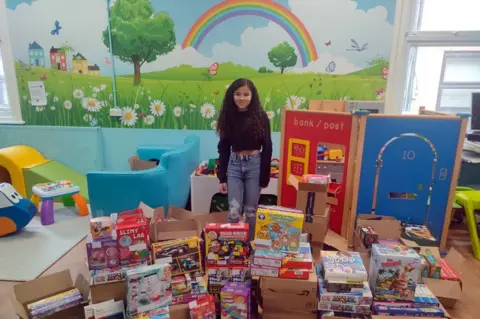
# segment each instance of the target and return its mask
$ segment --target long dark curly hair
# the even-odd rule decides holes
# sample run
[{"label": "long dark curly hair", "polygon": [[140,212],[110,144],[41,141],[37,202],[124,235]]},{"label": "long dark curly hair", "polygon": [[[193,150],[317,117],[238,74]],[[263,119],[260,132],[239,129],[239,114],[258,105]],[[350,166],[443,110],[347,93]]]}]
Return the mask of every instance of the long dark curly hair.
[{"label": "long dark curly hair", "polygon": [[[217,124],[217,132],[220,137],[229,136],[232,131],[244,135],[247,139],[249,137],[260,140],[265,136],[265,129],[262,124],[262,113],[264,112],[261,104],[258,92],[254,84],[250,79],[241,78],[234,81],[228,88],[224,97]],[[239,111],[235,103],[234,98],[235,91],[244,86],[247,86],[251,92],[251,101],[246,111],[243,111],[247,117],[246,122],[243,127],[239,127],[238,115]]]}]

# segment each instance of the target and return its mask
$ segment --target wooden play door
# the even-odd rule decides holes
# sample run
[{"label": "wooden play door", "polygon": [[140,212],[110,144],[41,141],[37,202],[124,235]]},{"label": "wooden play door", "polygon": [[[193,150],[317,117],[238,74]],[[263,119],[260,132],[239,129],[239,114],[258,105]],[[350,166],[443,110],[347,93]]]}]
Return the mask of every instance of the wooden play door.
[{"label": "wooden play door", "polygon": [[429,200],[434,181],[437,158],[437,153],[432,143],[424,137],[417,134],[405,133],[391,139],[384,144],[377,157],[375,182],[373,191],[372,212],[378,215],[386,215],[393,216],[400,220],[412,223],[425,224],[428,218]]}]

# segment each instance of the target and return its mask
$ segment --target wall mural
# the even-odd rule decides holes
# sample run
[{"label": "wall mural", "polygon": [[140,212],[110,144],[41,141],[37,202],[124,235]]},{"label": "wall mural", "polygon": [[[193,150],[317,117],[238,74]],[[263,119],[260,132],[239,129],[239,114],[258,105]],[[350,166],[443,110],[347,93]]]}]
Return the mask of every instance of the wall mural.
[{"label": "wall mural", "polygon": [[[214,128],[223,96],[230,82],[240,77],[251,78],[257,86],[264,106],[272,122],[272,130],[280,130],[280,109],[284,106],[296,109],[306,108],[310,99],[337,99],[370,100],[383,99],[388,72],[395,5],[395,0],[204,0],[200,1],[182,0],[7,0],[8,17],[23,117],[29,125],[92,126],[210,130]],[[44,106],[31,106],[28,88],[28,81],[44,81],[48,104]],[[116,107],[122,110],[122,117],[110,117],[110,109]]]}]

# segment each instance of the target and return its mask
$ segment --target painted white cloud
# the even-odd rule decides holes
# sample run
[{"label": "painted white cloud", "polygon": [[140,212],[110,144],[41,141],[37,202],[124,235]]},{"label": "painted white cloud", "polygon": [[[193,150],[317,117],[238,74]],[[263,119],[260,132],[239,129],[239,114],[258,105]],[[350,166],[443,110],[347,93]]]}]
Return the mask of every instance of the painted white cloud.
[{"label": "painted white cloud", "polygon": [[[88,59],[90,65],[96,64],[100,66],[102,74],[111,74],[111,65],[105,64],[105,57],[110,55],[102,40],[102,32],[107,27],[108,21],[105,2],[97,0],[82,0],[80,6],[78,1],[72,0],[63,0],[60,13],[59,0],[43,0],[35,1],[30,5],[25,3],[17,6],[15,10],[7,10],[7,16],[14,58],[28,63],[28,45],[34,41],[40,44],[44,49],[46,58],[46,66],[50,65],[48,57],[48,52],[52,46],[58,47],[66,42]],[[59,20],[61,26],[60,35],[54,36],[50,34],[56,20]]]},{"label": "painted white cloud", "polygon": [[147,63],[142,66],[142,72],[160,71],[174,67],[182,64],[186,64],[190,65],[194,67],[206,67],[210,66],[214,61],[210,58],[204,56],[197,51],[193,47],[188,47],[183,50],[179,44],[171,52],[165,55],[160,56],[153,62],[147,64]]},{"label": "painted white cloud", "polygon": [[[317,61],[310,63],[303,72],[325,72],[325,67],[333,60],[337,66],[334,73],[348,73],[366,67],[368,61],[378,56],[389,57],[391,49],[391,40],[393,33],[393,26],[387,22],[387,10],[383,7],[377,7],[367,11],[357,10],[355,1],[347,0],[290,0],[291,11],[302,21],[309,32],[316,46],[319,57]],[[266,28],[247,28],[241,36],[240,46],[236,46],[229,43],[218,43],[212,47],[213,59],[219,62],[232,61],[254,67],[266,66],[274,68],[268,59],[267,54],[270,49],[285,40],[295,47],[294,42],[284,30],[273,22],[269,22]],[[361,47],[364,43],[368,43],[368,50],[360,52],[346,50],[351,48],[351,39],[355,39]],[[295,71],[300,71],[303,67],[299,56]],[[330,47],[324,44],[331,40]]]}]

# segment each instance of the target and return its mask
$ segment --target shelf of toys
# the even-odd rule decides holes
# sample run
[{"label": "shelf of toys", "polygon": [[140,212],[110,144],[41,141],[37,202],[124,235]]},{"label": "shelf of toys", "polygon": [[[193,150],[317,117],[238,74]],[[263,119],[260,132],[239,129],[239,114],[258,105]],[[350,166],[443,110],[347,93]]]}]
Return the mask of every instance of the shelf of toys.
[{"label": "shelf of toys", "polygon": [[392,216],[408,225],[428,229],[435,239],[430,245],[439,245],[442,250],[445,248],[448,230],[450,224],[452,207],[460,168],[462,151],[468,119],[468,115],[427,114],[423,115],[390,115],[370,114],[360,121],[357,147],[358,165],[355,170],[353,191],[352,210],[355,214],[351,214],[348,229],[349,245],[354,241],[352,237],[356,214],[366,214]]},{"label": "shelf of toys", "polygon": [[351,194],[350,190],[353,184],[354,159],[357,148],[357,134],[360,116],[351,113],[329,112],[284,109],[282,116],[281,143],[280,170],[278,187],[279,198],[278,203],[283,206],[290,207],[296,207],[296,189],[288,182],[288,176],[293,175],[299,177],[305,174],[312,174],[329,175],[331,180],[329,187],[330,219],[330,228],[346,237],[347,225],[343,220],[349,220]]},{"label": "shelf of toys", "polygon": [[[216,174],[218,167],[218,159],[209,159],[211,160],[202,162],[192,174],[191,177],[191,208],[194,213],[209,213],[211,209],[213,197],[219,192],[219,182]],[[271,167],[271,179],[268,187],[262,190],[261,194],[277,196],[278,170],[278,159],[273,159]]]}]

